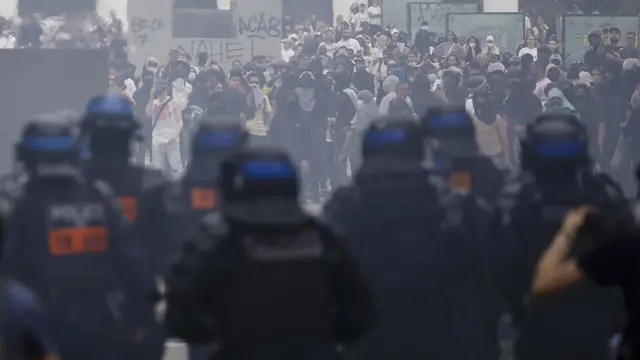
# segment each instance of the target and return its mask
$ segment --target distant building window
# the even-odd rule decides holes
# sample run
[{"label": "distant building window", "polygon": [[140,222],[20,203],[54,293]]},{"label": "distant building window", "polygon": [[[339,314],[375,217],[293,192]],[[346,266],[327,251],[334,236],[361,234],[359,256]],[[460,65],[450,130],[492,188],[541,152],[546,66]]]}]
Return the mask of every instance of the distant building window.
[{"label": "distant building window", "polygon": [[172,32],[174,38],[205,38],[230,39],[236,37],[236,27],[234,21],[234,15],[233,6],[229,6],[227,1],[221,0],[224,9],[219,8],[218,0],[175,0],[173,10]]}]

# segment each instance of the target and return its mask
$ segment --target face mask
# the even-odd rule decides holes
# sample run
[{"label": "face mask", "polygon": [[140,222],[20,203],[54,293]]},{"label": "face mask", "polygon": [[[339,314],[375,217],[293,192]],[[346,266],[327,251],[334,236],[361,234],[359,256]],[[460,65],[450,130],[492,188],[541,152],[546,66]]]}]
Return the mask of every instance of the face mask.
[{"label": "face mask", "polygon": [[421,29],[426,31],[427,29],[428,31],[428,26],[422,26]]},{"label": "face mask", "polygon": [[476,47],[476,43],[469,43],[469,46],[473,48]]},{"label": "face mask", "polygon": [[405,46],[405,43],[399,42],[398,43],[398,48],[399,50],[403,50]]}]

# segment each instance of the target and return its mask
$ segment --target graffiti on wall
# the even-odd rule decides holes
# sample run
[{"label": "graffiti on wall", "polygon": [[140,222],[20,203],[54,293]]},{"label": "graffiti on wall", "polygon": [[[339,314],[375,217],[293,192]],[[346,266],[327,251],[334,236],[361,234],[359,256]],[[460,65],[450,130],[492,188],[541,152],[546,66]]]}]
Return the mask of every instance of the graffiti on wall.
[{"label": "graffiti on wall", "polygon": [[[176,49],[195,58],[199,52],[207,53],[210,59],[217,61],[228,68],[234,60],[248,61],[257,56],[264,56],[269,62],[280,57],[282,30],[282,0],[247,0],[239,1],[228,10],[202,10],[187,8],[174,9],[172,0],[156,0],[156,6],[148,7],[145,0],[129,0],[129,9],[130,43],[133,47],[129,57],[135,65],[140,66],[150,56],[161,58],[171,50]],[[211,25],[211,21],[199,21],[205,18],[218,19],[215,26]]]}]

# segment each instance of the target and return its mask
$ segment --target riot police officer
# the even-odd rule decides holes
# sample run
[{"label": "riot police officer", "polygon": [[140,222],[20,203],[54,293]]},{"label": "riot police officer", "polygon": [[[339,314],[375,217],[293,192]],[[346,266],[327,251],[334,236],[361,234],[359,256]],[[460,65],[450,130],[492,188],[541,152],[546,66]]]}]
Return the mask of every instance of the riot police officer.
[{"label": "riot police officer", "polygon": [[[125,216],[136,228],[147,261],[144,265],[151,267],[147,273],[159,276],[164,269],[160,269],[160,260],[168,257],[170,238],[166,235],[168,229],[162,226],[167,224],[167,217],[162,208],[162,185],[166,182],[161,172],[130,164],[132,142],[138,139],[139,123],[135,117],[133,109],[123,97],[116,94],[108,94],[90,99],[80,123],[81,136],[85,137],[90,157],[83,162],[84,174],[91,180],[100,180],[109,184],[118,198]],[[160,358],[164,350],[165,339],[163,326],[156,324],[151,301],[138,310],[141,314],[146,314],[148,321],[145,338],[141,344],[135,344],[130,350],[141,353],[136,357]]]},{"label": "riot police officer", "polygon": [[469,256],[479,253],[468,245],[462,224],[466,221],[465,198],[453,194],[440,176],[432,176],[423,169],[424,150],[421,126],[411,118],[382,118],[374,121],[363,137],[362,151],[363,163],[350,186],[339,189],[323,210],[323,215],[329,223],[345,234],[350,245],[363,260],[364,268],[382,310],[376,328],[348,354],[351,359],[428,358],[442,358],[450,355],[452,347],[460,338],[469,341],[469,331],[465,336],[456,334],[458,321],[477,332],[477,326],[457,317],[458,310],[468,313],[455,299],[465,296],[464,288],[470,279],[466,276],[476,271]]},{"label": "riot police officer", "polygon": [[131,107],[124,98],[115,94],[94,97],[88,104],[80,123],[81,136],[86,140],[90,157],[83,162],[84,172],[88,179],[104,181],[110,185],[118,198],[123,211],[127,219],[136,225],[143,250],[148,258],[152,273],[160,275],[164,270],[161,265],[167,265],[163,261],[171,250],[166,225],[167,217],[163,210],[162,201],[163,187],[167,182],[160,171],[137,166],[130,164],[132,142],[136,140],[140,126]]},{"label": "riot police officer", "polygon": [[[169,220],[172,247],[177,250],[185,238],[185,234],[190,234],[195,231],[205,215],[217,209],[219,205],[218,182],[220,162],[235,151],[245,146],[248,139],[248,134],[240,121],[229,116],[217,115],[207,117],[202,121],[191,142],[191,162],[181,181],[169,184],[165,192],[163,201]],[[209,359],[213,351],[211,344],[190,344],[189,352],[191,360],[204,359]]]},{"label": "riot police officer", "polygon": [[427,113],[421,120],[430,153],[434,162],[440,161],[443,166],[436,170],[448,178],[451,186],[459,190],[467,191],[490,204],[495,204],[504,186],[505,177],[502,170],[497,167],[491,160],[480,153],[476,140],[476,134],[472,119],[463,106],[443,106],[430,108]]},{"label": "riot police officer", "polygon": [[[15,204],[9,225],[9,236],[5,249],[4,272],[36,290],[52,320],[52,329],[62,357],[66,359],[110,359],[116,329],[124,326],[137,331],[142,320],[133,309],[140,305],[152,285],[147,282],[146,269],[138,266],[141,260],[133,234],[124,220],[117,201],[106,183],[85,180],[79,166],[79,153],[74,124],[53,115],[41,115],[25,126],[22,137],[15,147],[18,161],[24,165],[28,178]],[[119,289],[127,294],[127,306],[122,307]]]},{"label": "riot police officer", "polygon": [[200,223],[204,216],[217,208],[219,204],[218,183],[220,162],[235,151],[245,146],[249,137],[240,120],[227,116],[219,115],[214,117],[205,118],[196,132],[192,141],[191,154],[192,161],[181,181],[170,184],[165,192],[163,202],[169,217],[173,248],[178,249],[186,234],[191,233]]},{"label": "riot police officer", "polygon": [[[588,155],[588,141],[585,127],[572,114],[548,113],[540,116],[527,129],[527,137],[523,140],[521,154],[522,174],[508,182],[503,195],[499,200],[495,223],[500,227],[496,232],[498,242],[493,251],[498,255],[496,277],[500,293],[506,301],[520,334],[515,349],[517,359],[565,359],[569,358],[602,359],[608,357],[608,343],[616,329],[615,320],[621,309],[621,303],[616,290],[595,288],[592,284],[586,284],[561,297],[553,299],[534,299],[530,297],[530,286],[536,263],[560,227],[565,214],[573,208],[584,204],[591,205],[607,215],[607,222],[631,224],[633,219],[629,205],[620,187],[604,174],[591,172],[591,161]],[[587,247],[575,246],[569,256],[576,256],[585,251]]]},{"label": "riot police officer", "polygon": [[[2,348],[2,355],[9,359],[22,359],[31,358],[41,360],[57,358],[58,351],[49,328],[47,318],[37,295],[20,282],[3,275],[0,279],[0,310],[3,315],[0,319],[0,344]],[[3,200],[0,204],[0,236],[3,243],[7,224],[7,212],[10,204]]]},{"label": "riot police officer", "polygon": [[336,234],[329,228],[305,213],[298,203],[299,181],[291,161],[283,151],[272,149],[248,149],[239,151],[223,162],[220,183],[222,206],[205,218],[196,236],[184,244],[181,256],[171,267],[167,276],[168,300],[167,325],[174,335],[191,343],[217,341],[221,346],[215,358],[226,359],[338,359],[336,344],[350,345],[362,337],[372,324],[374,313],[372,299],[356,264]]}]

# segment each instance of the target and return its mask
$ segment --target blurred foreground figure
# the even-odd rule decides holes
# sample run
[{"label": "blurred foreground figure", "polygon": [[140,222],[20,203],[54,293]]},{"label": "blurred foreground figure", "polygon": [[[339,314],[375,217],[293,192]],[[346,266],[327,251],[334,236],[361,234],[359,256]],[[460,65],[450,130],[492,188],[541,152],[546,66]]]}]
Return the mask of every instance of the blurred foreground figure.
[{"label": "blurred foreground figure", "polygon": [[[622,339],[617,349],[618,360],[640,359],[640,329],[639,306],[640,302],[638,289],[640,278],[640,230],[638,226],[638,207],[636,203],[635,210],[636,224],[630,227],[620,226],[612,227],[604,222],[603,213],[593,208],[584,206],[572,211],[567,215],[561,228],[537,264],[537,269],[532,284],[532,294],[540,298],[560,293],[555,296],[563,296],[563,293],[572,292],[574,287],[580,287],[587,280],[595,281],[599,286],[619,286],[623,291],[626,310],[626,324]],[[578,256],[570,256],[571,250],[577,246],[585,246],[589,248]]]},{"label": "blurred foreground figure", "polygon": [[[517,359],[608,359],[608,342],[617,329],[616,318],[621,312],[620,293],[611,289],[599,289],[590,284],[585,284],[562,296],[550,299],[535,299],[530,297],[530,287],[536,264],[560,227],[565,214],[573,208],[582,204],[588,204],[606,213],[607,221],[616,224],[631,224],[632,216],[628,204],[619,186],[604,174],[594,174],[591,170],[586,129],[573,115],[562,113],[548,113],[541,116],[527,128],[527,135],[522,144],[521,162],[523,171],[517,179],[512,179],[499,202],[496,224],[497,243],[494,252],[504,256],[495,262],[498,266],[496,271],[500,292],[507,303],[519,332],[516,348]],[[588,249],[587,243],[572,249],[566,256],[576,257]]]},{"label": "blurred foreground figure", "polygon": [[[349,243],[363,263],[365,271],[381,310],[378,324],[371,333],[348,354],[349,359],[442,359],[448,356],[458,340],[469,341],[468,336],[456,336],[458,314],[463,312],[459,297],[468,295],[464,289],[469,285],[477,263],[470,260],[479,253],[468,247],[463,225],[473,226],[466,217],[465,199],[451,192],[445,181],[423,169],[424,151],[422,128],[411,118],[383,118],[374,121],[364,136],[362,147],[363,164],[354,177],[353,184],[338,190],[325,206],[323,215],[328,222],[346,236]],[[464,319],[465,327],[478,331],[474,319]]]},{"label": "blurred foreground figure", "polygon": [[[171,253],[175,253],[185,240],[185,235],[194,233],[206,215],[217,210],[220,204],[218,184],[221,162],[236,151],[244,147],[248,139],[248,135],[240,121],[229,116],[208,114],[206,118],[201,122],[193,137],[193,141],[188,141],[191,145],[190,163],[182,179],[178,182],[174,182],[168,185],[164,195],[163,204],[169,216],[169,231],[171,238]],[[189,344],[189,355],[192,360],[209,360],[213,353],[213,345]]]},{"label": "blurred foreground figure", "polygon": [[340,359],[337,349],[338,345],[351,346],[369,330],[373,322],[374,310],[369,291],[355,263],[342,242],[333,231],[305,213],[298,204],[299,182],[291,160],[280,150],[257,149],[239,151],[223,162],[220,179],[221,206],[205,217],[196,235],[186,242],[178,259],[171,266],[166,279],[168,308],[166,319],[171,334],[191,344],[217,342],[220,346],[215,359],[323,359]]},{"label": "blurred foreground figure", "polygon": [[434,169],[441,174],[449,179],[450,186],[457,190],[469,192],[475,196],[484,200],[489,204],[494,205],[502,190],[505,182],[503,171],[497,167],[491,159],[481,154],[476,141],[476,129],[471,118],[463,106],[442,106],[429,108],[427,115],[422,118],[421,122],[432,159]]},{"label": "blurred foreground figure", "polygon": [[[130,163],[132,143],[136,139],[140,126],[134,115],[132,106],[118,93],[95,97],[88,104],[80,124],[81,136],[86,137],[89,155],[83,164],[84,174],[90,181],[103,181],[111,186],[127,219],[135,225],[142,247],[145,263],[139,265],[147,267],[146,274],[159,276],[166,266],[170,245],[166,224],[167,215],[162,211],[162,184],[166,182],[160,171],[137,166]],[[135,311],[146,316],[145,337],[129,345],[138,358],[160,359],[163,353],[165,340],[164,327],[156,323],[153,311],[153,303],[150,301]],[[147,283],[152,284],[154,279],[149,278]]]},{"label": "blurred foreground figure", "polygon": [[[22,359],[55,360],[59,359],[56,345],[50,330],[48,321],[39,299],[34,293],[21,283],[4,275],[0,280],[0,311],[2,315],[0,319],[0,336],[3,348],[1,354],[4,359]],[[7,225],[7,209],[10,204],[2,203],[0,211],[0,234],[2,243],[4,243],[4,236]]]},{"label": "blurred foreground figure", "polygon": [[[16,146],[17,161],[23,164],[29,177],[16,201],[9,225],[4,267],[5,273],[23,282],[35,290],[51,319],[53,333],[63,359],[112,359],[116,350],[114,346],[116,337],[122,335],[115,330],[125,328],[134,333],[144,321],[136,310],[151,287],[144,269],[139,266],[141,259],[135,238],[124,220],[117,201],[105,183],[85,180],[79,166],[79,152],[73,126],[68,119],[53,115],[42,115],[26,125],[22,137]],[[123,307],[121,291],[127,295]]]}]

